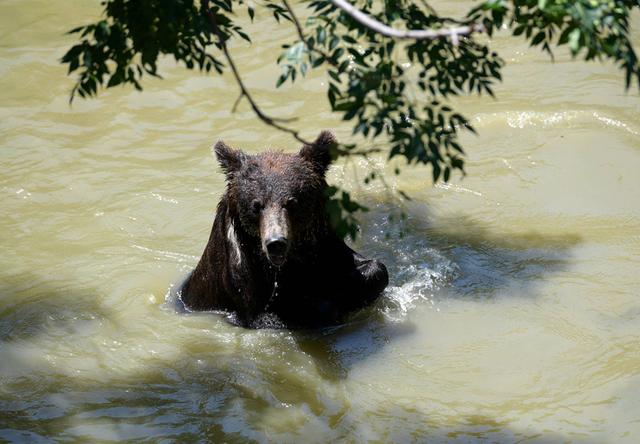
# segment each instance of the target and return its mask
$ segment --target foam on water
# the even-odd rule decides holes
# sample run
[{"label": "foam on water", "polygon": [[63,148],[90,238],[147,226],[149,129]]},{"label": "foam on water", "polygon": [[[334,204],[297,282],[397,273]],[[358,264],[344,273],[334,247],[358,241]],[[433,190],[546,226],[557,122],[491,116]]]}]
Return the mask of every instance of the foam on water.
[{"label": "foam on water", "polygon": [[402,250],[397,258],[398,262],[390,266],[391,282],[384,295],[385,304],[381,310],[387,318],[395,321],[399,321],[405,318],[410,310],[423,301],[427,302],[435,307],[435,293],[441,288],[456,277],[459,269],[457,265],[436,249],[414,239],[405,239],[395,246]]},{"label": "foam on water", "polygon": [[622,130],[636,136],[640,134],[640,130],[633,125],[611,117],[604,115],[600,112],[587,110],[568,110],[559,112],[521,111],[512,111],[496,113],[484,113],[476,115],[474,119],[474,125],[480,128],[488,124],[495,122],[500,122],[505,120],[510,127],[520,129],[534,127],[550,128],[557,127],[567,128],[578,127],[585,125],[592,125],[594,121],[606,127]]}]

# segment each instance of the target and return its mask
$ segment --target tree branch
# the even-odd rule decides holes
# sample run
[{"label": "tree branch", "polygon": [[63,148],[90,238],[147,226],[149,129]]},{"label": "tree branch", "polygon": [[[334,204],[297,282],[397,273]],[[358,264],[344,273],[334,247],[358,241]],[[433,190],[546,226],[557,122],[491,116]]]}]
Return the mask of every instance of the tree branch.
[{"label": "tree branch", "polygon": [[415,40],[436,39],[450,37],[454,45],[457,45],[459,36],[472,34],[474,32],[484,32],[485,28],[483,24],[474,24],[456,27],[437,29],[413,30],[399,30],[386,25],[374,19],[361,11],[349,3],[345,0],[330,0],[333,4],[361,24],[378,33],[385,36],[398,39],[411,39]]},{"label": "tree branch", "polygon": [[265,114],[258,106],[250,94],[244,83],[234,62],[228,50],[224,36],[217,23],[215,16],[210,10],[209,0],[201,0],[201,9],[208,19],[212,30],[218,39],[218,45],[222,51],[227,61],[235,79],[240,89],[240,95],[235,104],[234,108],[242,97],[246,98],[257,117],[266,124],[279,130],[290,134],[299,141],[304,144],[312,144],[300,137],[298,131],[284,126],[277,122],[287,122],[295,119],[281,119],[273,118]]},{"label": "tree branch", "polygon": [[[458,36],[470,34],[474,32],[483,32],[486,28],[481,24],[475,24],[435,30],[431,29],[423,30],[400,30],[392,28],[370,17],[344,0],[331,0],[334,5],[342,10],[360,23],[376,32],[388,37],[403,39],[434,39],[450,37],[454,45],[458,45]],[[257,117],[264,123],[279,130],[290,134],[296,139],[304,144],[311,144],[301,137],[298,131],[283,125],[277,122],[289,122],[296,119],[282,119],[269,116],[261,110],[249,92],[243,81],[226,44],[225,38],[211,10],[209,0],[200,0],[201,9],[206,16],[213,32],[218,37],[218,46],[222,51],[228,63],[234,77],[240,89],[240,93],[233,107],[234,112],[242,98],[246,98]],[[306,40],[302,27],[287,0],[282,0],[290,15],[300,40],[306,44]],[[331,59],[325,53],[314,47],[315,51],[324,56],[326,61]]]}]

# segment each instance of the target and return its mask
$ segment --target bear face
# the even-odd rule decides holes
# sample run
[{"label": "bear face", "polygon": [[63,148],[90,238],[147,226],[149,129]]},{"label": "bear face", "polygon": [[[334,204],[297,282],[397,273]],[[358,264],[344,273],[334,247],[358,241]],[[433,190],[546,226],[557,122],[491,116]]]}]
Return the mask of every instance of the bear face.
[{"label": "bear face", "polygon": [[180,298],[188,310],[222,310],[233,315],[232,322],[249,327],[261,327],[263,316],[279,320],[279,325],[291,328],[310,328],[340,323],[351,313],[373,302],[389,283],[386,267],[376,259],[368,259],[354,251],[331,229],[326,212],[326,187],[325,174],[331,162],[330,150],[336,143],[332,133],[322,132],[315,142],[302,147],[298,153],[265,152],[257,155],[249,155],[219,142],[215,146],[215,153],[226,175],[227,188],[218,205],[209,240],[197,265],[180,290]]},{"label": "bear face", "polygon": [[239,150],[235,150],[220,141],[214,146],[216,156],[226,175],[227,181],[227,196],[231,206],[230,211],[237,215],[243,232],[259,241],[262,252],[271,264],[277,267],[283,266],[289,256],[299,256],[312,247],[320,236],[326,233],[327,225],[324,207],[325,201],[324,191],[326,187],[325,174],[331,162],[330,150],[336,143],[334,136],[329,132],[322,132],[313,144],[304,146],[297,154],[288,154],[271,151],[255,155],[249,155]]}]

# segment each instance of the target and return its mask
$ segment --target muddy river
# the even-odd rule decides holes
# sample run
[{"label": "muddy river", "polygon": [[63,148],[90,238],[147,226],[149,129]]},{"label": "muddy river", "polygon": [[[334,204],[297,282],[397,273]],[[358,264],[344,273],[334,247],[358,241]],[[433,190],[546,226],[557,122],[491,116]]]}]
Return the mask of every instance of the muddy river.
[{"label": "muddy river", "polygon": [[[476,126],[480,136],[464,136],[468,176],[433,187],[428,169],[406,169],[389,186],[411,194],[404,226],[387,218],[396,203],[382,185],[361,183],[369,165],[357,161],[332,167],[329,182],[342,184],[372,210],[362,217],[362,233],[354,247],[388,264],[391,283],[381,299],[346,325],[314,332],[241,329],[212,313],[182,314],[167,298],[173,285],[194,267],[206,243],[224,179],[209,149],[218,138],[254,153],[269,147],[294,152],[299,143],[257,121],[246,103],[230,113],[238,92],[233,79],[190,72],[163,61],[164,80],[147,81],[143,94],[126,87],[110,90],[91,100],[67,104],[72,81],[58,61],[73,40],[64,31],[99,17],[98,2],[75,1],[3,0],[0,9],[0,442],[106,442],[127,440],[241,442],[476,442],[640,442],[640,101],[637,90],[625,94],[623,74],[610,64],[574,62],[561,49],[554,63],[519,40],[498,34],[493,44],[508,63],[496,99],[469,97],[456,102]],[[296,85],[275,89],[279,45],[295,33],[262,13],[251,30],[257,45],[236,44],[232,49],[255,98],[270,114],[298,118],[294,125],[311,139],[322,129],[333,129],[340,139],[349,142],[350,126],[328,111],[325,75],[318,71]]]}]

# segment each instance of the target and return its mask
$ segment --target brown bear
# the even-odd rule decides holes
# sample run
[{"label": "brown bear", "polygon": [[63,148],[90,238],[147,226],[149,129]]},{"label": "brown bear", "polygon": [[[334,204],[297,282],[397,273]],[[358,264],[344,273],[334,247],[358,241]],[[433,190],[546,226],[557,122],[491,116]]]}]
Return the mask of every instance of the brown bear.
[{"label": "brown bear", "polygon": [[377,260],[364,258],[346,245],[331,228],[325,209],[327,184],[324,176],[331,162],[330,149],[337,143],[331,132],[323,131],[312,145],[304,145],[296,155],[270,151],[255,155],[232,149],[219,140],[215,146],[215,154],[226,176],[227,188],[218,206],[210,237],[200,261],[181,289],[181,299],[188,310],[220,310],[232,313],[236,322],[245,327],[260,327],[266,314],[279,320],[278,325],[290,328],[314,328],[343,322],[348,314],[365,306],[375,300],[388,284],[388,274],[385,266]]}]

